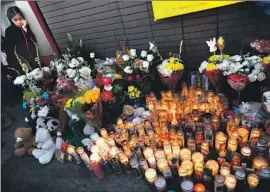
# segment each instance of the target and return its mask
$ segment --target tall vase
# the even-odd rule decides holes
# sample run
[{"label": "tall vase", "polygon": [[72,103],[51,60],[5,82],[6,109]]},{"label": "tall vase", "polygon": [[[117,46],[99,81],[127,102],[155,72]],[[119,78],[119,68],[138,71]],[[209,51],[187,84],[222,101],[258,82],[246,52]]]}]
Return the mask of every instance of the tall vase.
[{"label": "tall vase", "polygon": [[242,90],[246,87],[248,83],[248,79],[246,75],[230,74],[232,75],[229,75],[227,80],[229,85],[230,85],[231,88],[235,90],[238,94],[237,99],[236,106],[239,106],[240,102],[240,95]]},{"label": "tall vase", "polygon": [[170,75],[172,76],[166,77],[164,76],[160,73],[158,73],[163,84],[167,85],[172,92],[174,93],[176,88],[176,86],[179,80],[181,80],[181,79],[183,75],[184,70],[182,70],[180,71],[174,72]]},{"label": "tall vase", "polygon": [[210,71],[205,71],[205,74],[215,88],[217,93],[220,93],[220,89],[224,82],[224,78],[223,73],[221,70],[212,70]]}]

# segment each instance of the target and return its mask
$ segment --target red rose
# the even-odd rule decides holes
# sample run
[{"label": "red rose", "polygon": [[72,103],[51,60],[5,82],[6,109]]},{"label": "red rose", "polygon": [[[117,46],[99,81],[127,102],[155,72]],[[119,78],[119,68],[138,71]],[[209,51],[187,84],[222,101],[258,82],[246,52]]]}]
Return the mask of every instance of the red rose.
[{"label": "red rose", "polygon": [[107,77],[103,77],[103,80],[102,81],[104,86],[106,86],[112,84],[112,78]]},{"label": "red rose", "polygon": [[135,76],[136,80],[140,79],[141,78],[140,74],[136,74]]},{"label": "red rose", "polygon": [[103,91],[101,94],[101,99],[106,102],[110,101],[111,100],[113,95],[111,91]]},{"label": "red rose", "polygon": [[232,74],[228,76],[228,78],[235,82],[239,82],[246,83],[248,82],[248,77],[245,75]]}]

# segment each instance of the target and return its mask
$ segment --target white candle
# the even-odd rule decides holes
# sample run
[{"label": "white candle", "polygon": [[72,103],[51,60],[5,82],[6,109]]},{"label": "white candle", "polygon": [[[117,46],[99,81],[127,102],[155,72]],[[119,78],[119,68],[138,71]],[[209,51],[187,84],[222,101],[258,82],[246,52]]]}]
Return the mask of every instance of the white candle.
[{"label": "white candle", "polygon": [[147,158],[147,160],[151,168],[156,169],[157,167],[156,161],[154,157],[154,156]]},{"label": "white candle", "polygon": [[145,175],[145,176],[147,180],[150,184],[153,184],[157,178],[157,173],[155,169],[150,168],[146,170]]}]

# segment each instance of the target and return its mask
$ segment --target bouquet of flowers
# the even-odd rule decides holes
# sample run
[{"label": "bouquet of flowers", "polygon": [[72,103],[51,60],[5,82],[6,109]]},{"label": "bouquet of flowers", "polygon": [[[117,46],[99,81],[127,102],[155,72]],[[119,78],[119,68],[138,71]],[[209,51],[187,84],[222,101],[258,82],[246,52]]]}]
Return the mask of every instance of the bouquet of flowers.
[{"label": "bouquet of flowers", "polygon": [[140,90],[134,86],[130,86],[129,85],[127,94],[130,99],[136,99],[140,98],[141,94]]},{"label": "bouquet of flowers", "polygon": [[[224,81],[222,67],[222,65],[226,65],[227,60],[231,57],[230,56],[222,53],[224,49],[225,45],[224,46],[224,41],[223,37],[219,37],[219,38],[216,45],[216,39],[214,38],[209,41],[206,41],[207,45],[209,46],[210,50],[213,54],[212,56],[211,56],[206,60],[202,62],[199,68],[200,73],[204,73],[208,78],[214,86],[218,92]],[[216,55],[216,53],[215,53],[218,48],[220,52],[220,55]]]},{"label": "bouquet of flowers", "polygon": [[97,126],[101,125],[102,117],[102,106],[100,96],[100,89],[96,87],[91,88],[93,89],[85,89],[81,90],[73,97],[66,100],[65,105],[65,109],[69,110],[77,115],[82,119]]},{"label": "bouquet of flowers", "polygon": [[270,115],[270,91],[266,91],[268,92],[263,93],[263,104],[262,105],[265,112]]},{"label": "bouquet of flowers", "polygon": [[146,50],[142,50],[139,56],[137,54],[137,50],[135,49],[129,49],[124,46],[126,45],[121,44],[120,49],[121,50],[117,50],[116,55],[116,61],[119,67],[123,70],[124,74],[126,74],[126,79],[130,81],[135,80],[139,80],[141,77],[141,75],[148,74],[150,71],[152,63],[154,57],[152,54],[148,54]]},{"label": "bouquet of flowers", "polygon": [[48,67],[45,67],[41,68],[37,68],[29,72],[28,72],[24,75],[19,76],[14,80],[14,84],[22,86],[25,90],[29,90],[34,93],[38,93],[41,92],[44,87],[44,78],[45,74],[51,73],[50,68]]}]

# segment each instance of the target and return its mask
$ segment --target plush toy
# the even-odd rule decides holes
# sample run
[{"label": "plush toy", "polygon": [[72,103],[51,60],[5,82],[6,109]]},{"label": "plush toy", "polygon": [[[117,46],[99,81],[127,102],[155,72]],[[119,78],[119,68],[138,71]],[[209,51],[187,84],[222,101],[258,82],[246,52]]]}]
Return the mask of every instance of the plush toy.
[{"label": "plush toy", "polygon": [[37,129],[35,141],[37,142],[37,149],[34,149],[32,153],[35,158],[38,159],[41,164],[47,164],[50,162],[54,155],[56,148],[56,146],[50,133],[47,128],[40,128],[38,129]]},{"label": "plush toy", "polygon": [[60,121],[58,119],[50,117],[42,118],[44,117],[38,117],[36,121],[36,129],[43,128],[48,129],[49,132],[53,132],[57,130],[60,126]]},{"label": "plush toy", "polygon": [[15,152],[14,152],[16,156],[22,156],[26,154],[31,155],[34,148],[34,136],[32,134],[32,128],[17,128],[17,130],[15,132],[16,144],[15,142],[14,149],[15,147]]},{"label": "plush toy", "polygon": [[133,115],[137,117],[142,117],[143,112],[145,112],[145,109],[143,107],[139,107],[135,109],[134,108],[134,112]]},{"label": "plush toy", "polygon": [[131,116],[133,115],[134,111],[134,107],[133,107],[130,105],[124,105],[123,109],[123,113],[121,114],[121,118],[126,119]]}]

